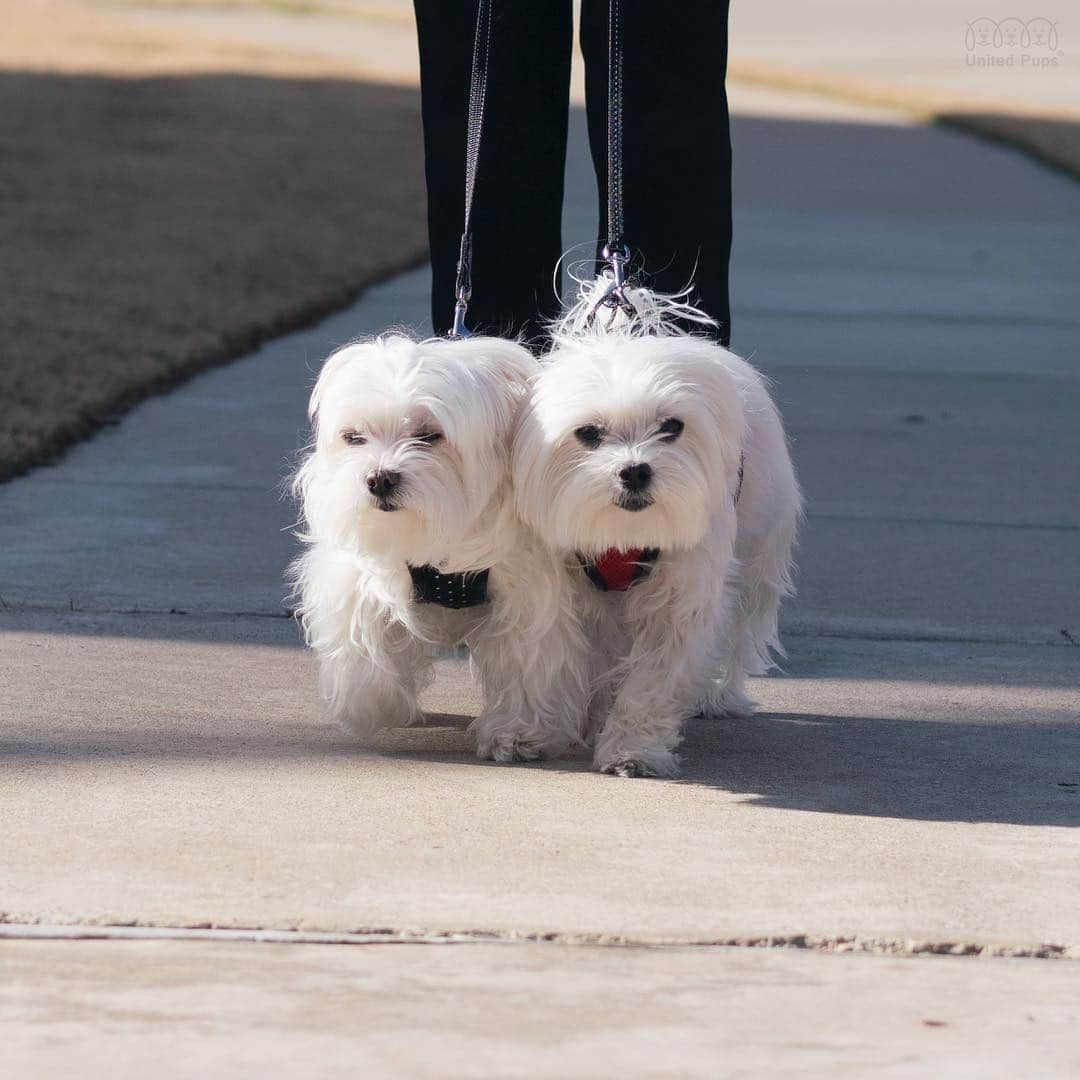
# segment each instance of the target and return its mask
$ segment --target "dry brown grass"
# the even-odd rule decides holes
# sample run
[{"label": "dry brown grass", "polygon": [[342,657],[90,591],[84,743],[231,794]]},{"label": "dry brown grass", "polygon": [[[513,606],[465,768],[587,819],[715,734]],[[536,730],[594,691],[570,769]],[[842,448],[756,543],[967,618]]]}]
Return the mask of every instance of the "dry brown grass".
[{"label": "dry brown grass", "polygon": [[179,31],[147,28],[126,16],[126,4],[106,4],[99,0],[0,0],[0,69],[100,74],[127,77],[150,75],[212,73],[242,73],[285,77],[364,78],[367,72],[343,58],[242,45]]},{"label": "dry brown grass", "polygon": [[[418,95],[412,88],[373,85],[351,78],[301,78],[311,64],[293,56],[264,57],[184,40],[148,40],[128,33],[122,24],[74,9],[70,20],[48,26],[58,5],[20,2],[19,33],[0,36],[0,175],[0,478],[9,477],[53,455],[134,402],[200,369],[243,353],[267,336],[304,323],[353,297],[364,285],[423,257],[426,244]],[[132,77],[147,70],[177,72],[169,76]],[[215,74],[231,66],[249,74]]]}]

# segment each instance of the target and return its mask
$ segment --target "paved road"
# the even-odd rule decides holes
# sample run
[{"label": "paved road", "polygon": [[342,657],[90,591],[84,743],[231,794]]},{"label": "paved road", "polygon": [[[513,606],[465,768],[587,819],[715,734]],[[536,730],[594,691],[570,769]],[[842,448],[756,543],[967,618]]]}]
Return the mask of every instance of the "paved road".
[{"label": "paved road", "polygon": [[[312,667],[280,605],[290,512],[277,487],[302,433],[305,387],[332,345],[391,322],[423,322],[427,277],[413,273],[371,292],[354,308],[138,409],[59,464],[0,488],[0,770],[0,910],[16,935],[25,924],[253,927],[345,933],[379,930],[391,941],[467,933],[516,945],[274,945],[227,942],[3,943],[0,959],[15,974],[0,995],[16,1062],[89,1060],[162,1061],[178,1076],[211,1059],[221,1075],[353,1067],[460,1075],[696,1074],[772,1070],[1058,1075],[1080,1066],[1073,1035],[1080,1012],[1080,967],[1068,959],[881,957],[925,949],[1080,956],[1080,499],[1077,492],[1080,189],[1004,149],[860,112],[747,96],[737,122],[736,346],[775,377],[809,500],[798,601],[786,615],[790,673],[754,687],[764,706],[756,720],[691,728],[683,781],[627,783],[591,774],[584,759],[510,768],[475,763],[462,734],[476,703],[462,664],[444,663],[428,726],[387,736],[381,754],[363,755],[316,717]],[[567,244],[590,236],[592,199],[580,140],[573,154]],[[197,1031],[209,1039],[189,1060],[168,1055],[169,1039]],[[807,945],[811,951],[750,950],[761,939]]]}]

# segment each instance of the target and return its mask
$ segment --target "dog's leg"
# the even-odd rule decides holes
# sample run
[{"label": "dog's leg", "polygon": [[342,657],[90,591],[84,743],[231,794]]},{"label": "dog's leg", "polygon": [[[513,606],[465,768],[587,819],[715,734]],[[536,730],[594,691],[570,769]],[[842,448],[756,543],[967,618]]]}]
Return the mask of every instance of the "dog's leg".
[{"label": "dog's leg", "polygon": [[746,677],[748,673],[759,673],[754,667],[753,631],[747,617],[747,598],[742,591],[741,581],[738,586],[729,585],[729,590],[733,595],[715,644],[714,654],[709,666],[710,678],[700,705],[701,715],[711,718],[749,717],[753,713],[757,703],[746,693]]},{"label": "dog's leg", "polygon": [[398,623],[386,626],[381,635],[384,648],[377,654],[353,642],[339,643],[335,649],[318,650],[320,661],[320,691],[326,715],[362,738],[369,737],[380,729],[410,725],[423,716],[418,701],[419,693],[431,679],[432,665],[421,644]]},{"label": "dog's leg", "polygon": [[737,653],[733,651],[725,651],[721,655],[716,666],[725,673],[720,678],[712,679],[700,704],[700,711],[703,716],[710,719],[749,718],[757,708],[757,703],[747,692],[745,681],[746,671]]},{"label": "dog's leg", "polygon": [[421,644],[394,615],[387,584],[357,564],[355,559],[316,544],[297,563],[298,612],[308,642],[320,660],[320,695],[326,716],[365,739],[382,728],[406,725],[420,719],[419,694],[432,677],[432,664]]},{"label": "dog's leg", "polygon": [[618,671],[620,658],[628,654],[632,641],[621,618],[601,601],[598,605],[598,595],[588,595],[586,603],[591,601],[591,617],[586,624],[588,641],[590,692],[585,733],[585,744],[595,750],[596,742],[603,725],[613,706],[618,685]]},{"label": "dog's leg", "polygon": [[722,654],[718,665],[723,674],[713,685],[703,704],[706,715],[742,717],[750,715],[756,704],[746,693],[746,675],[763,675],[777,666],[774,658],[786,655],[779,639],[778,619],[781,602],[794,593],[792,552],[798,521],[800,505],[793,476],[789,484],[794,493],[774,521],[768,534],[758,547],[740,558],[737,581],[733,587],[734,595],[721,643]]},{"label": "dog's leg", "polygon": [[[696,711],[706,692],[717,633],[721,632],[725,600],[723,585],[731,552],[698,550],[671,557],[667,566],[658,567],[649,581],[639,586],[644,595],[628,598],[628,618],[634,637],[611,710],[597,739],[594,762],[599,771],[622,776],[675,776],[680,763],[675,752],[685,719]],[[655,588],[651,596],[644,592]]]},{"label": "dog's leg", "polygon": [[492,574],[493,612],[470,647],[479,669],[484,691],[484,709],[469,728],[480,757],[502,762],[527,761],[556,756],[582,743],[585,730],[589,679],[588,656],[567,573],[560,561],[545,552],[536,552],[522,565],[509,565]]}]

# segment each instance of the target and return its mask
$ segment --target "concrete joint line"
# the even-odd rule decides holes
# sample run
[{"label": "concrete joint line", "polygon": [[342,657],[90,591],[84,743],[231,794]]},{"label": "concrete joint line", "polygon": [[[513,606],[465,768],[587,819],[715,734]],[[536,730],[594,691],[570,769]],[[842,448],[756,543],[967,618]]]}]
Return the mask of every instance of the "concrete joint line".
[{"label": "concrete joint line", "polygon": [[635,938],[606,934],[515,931],[437,931],[383,928],[348,932],[328,932],[267,928],[236,928],[201,926],[179,927],[145,925],[63,924],[4,922],[0,913],[0,940],[80,940],[245,942],[259,944],[342,945],[387,945],[552,944],[568,946],[644,949],[700,949],[763,948],[913,957],[924,955],[964,957],[1080,960],[1080,947],[1047,943],[1031,944],[984,943],[871,937],[856,935],[820,936],[801,934],[769,935],[713,939]]},{"label": "concrete joint line", "polygon": [[77,606],[73,600],[67,604],[22,602],[7,602],[0,596],[0,613],[15,615],[25,614],[68,615],[89,615],[96,616],[107,615],[137,617],[148,616],[152,617],[175,616],[207,621],[240,619],[275,620],[290,620],[294,618],[293,611],[283,607],[276,611],[243,610],[237,611],[213,609],[192,610],[174,607],[170,608],[117,608],[90,604]]}]

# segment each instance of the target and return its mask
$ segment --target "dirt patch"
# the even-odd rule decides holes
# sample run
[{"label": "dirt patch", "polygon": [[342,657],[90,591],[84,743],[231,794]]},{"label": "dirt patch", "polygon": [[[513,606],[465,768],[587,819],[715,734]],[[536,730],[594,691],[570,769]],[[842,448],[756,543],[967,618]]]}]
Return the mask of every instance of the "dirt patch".
[{"label": "dirt patch", "polygon": [[[0,449],[0,480],[46,460],[145,396],[173,385],[193,372],[242,354],[264,339],[344,304],[368,283],[422,259],[427,249],[418,91],[412,88],[370,84],[354,79],[207,73],[138,78],[115,74],[59,72],[31,62],[58,48],[55,39],[35,52],[32,20],[20,17],[22,58],[38,70],[0,71]],[[136,45],[114,23],[89,22],[110,31],[80,46],[109,56],[83,56],[81,64],[113,71]],[[167,68],[199,52],[193,44],[159,53]],[[12,62],[15,34],[7,36],[0,62]],[[210,68],[224,61],[210,50],[202,58]],[[36,16],[55,5],[30,5],[26,10]],[[255,53],[246,55],[245,65],[257,69]]]}]

